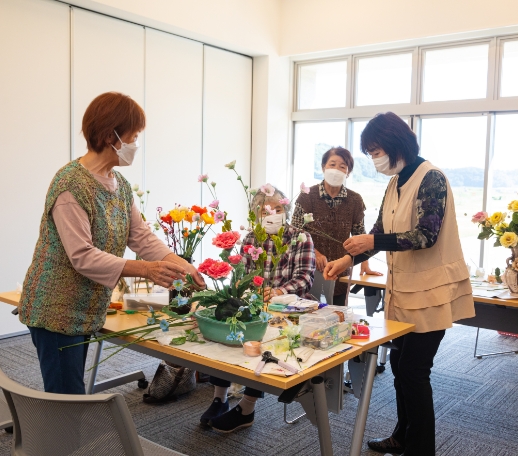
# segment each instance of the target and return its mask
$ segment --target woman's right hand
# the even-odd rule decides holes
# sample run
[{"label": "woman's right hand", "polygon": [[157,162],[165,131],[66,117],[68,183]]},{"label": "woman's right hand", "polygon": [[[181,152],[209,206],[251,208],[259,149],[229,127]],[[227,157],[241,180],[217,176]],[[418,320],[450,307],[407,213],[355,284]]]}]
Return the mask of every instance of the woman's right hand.
[{"label": "woman's right hand", "polygon": [[150,262],[145,262],[146,264],[145,278],[152,280],[156,284],[168,289],[172,286],[172,282],[176,279],[180,279],[185,281],[185,276],[188,271],[182,266],[169,261],[154,261]]},{"label": "woman's right hand", "polygon": [[347,269],[352,266],[352,258],[349,254],[341,258],[327,263],[326,267],[324,268],[323,275],[325,280],[337,280],[339,275]]},{"label": "woman's right hand", "polygon": [[319,252],[315,249],[316,261],[316,266],[318,270],[318,271],[322,272],[325,270],[324,269],[328,263],[327,257]]}]

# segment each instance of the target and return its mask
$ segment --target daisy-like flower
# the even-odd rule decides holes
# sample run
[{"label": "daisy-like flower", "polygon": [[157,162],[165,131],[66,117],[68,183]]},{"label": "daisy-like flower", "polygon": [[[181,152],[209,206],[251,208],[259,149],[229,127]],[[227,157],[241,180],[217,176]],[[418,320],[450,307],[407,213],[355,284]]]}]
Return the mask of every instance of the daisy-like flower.
[{"label": "daisy-like flower", "polygon": [[225,219],[225,215],[224,212],[220,211],[217,211],[214,215],[214,220],[216,223],[221,222]]},{"label": "daisy-like flower", "polygon": [[253,247],[249,249],[249,252],[253,261],[257,261],[259,257],[260,254],[263,253],[263,249],[261,247],[257,248]]},{"label": "daisy-like flower", "polygon": [[180,279],[175,279],[172,284],[175,289],[175,290],[180,291],[183,289],[184,282]]},{"label": "daisy-like flower", "polygon": [[276,214],[276,210],[275,209],[271,209],[271,207],[270,205],[266,205],[265,204],[264,209],[269,215],[274,215]]},{"label": "daisy-like flower", "polygon": [[156,323],[156,319],[154,317],[151,317],[147,318],[147,323],[148,325],[152,325]]},{"label": "daisy-like flower", "polygon": [[169,325],[170,325],[168,321],[164,319],[163,318],[160,322],[160,328],[161,328],[163,332],[167,332],[169,329]]},{"label": "daisy-like flower", "polygon": [[241,331],[239,331],[239,332],[235,334],[235,340],[238,340],[239,342],[243,342],[244,338],[244,333]]},{"label": "daisy-like flower", "polygon": [[279,200],[279,204],[284,205],[289,205],[290,203],[290,199],[288,198],[283,198]]},{"label": "daisy-like flower", "polygon": [[272,317],[272,315],[266,312],[262,311],[259,315],[259,317],[263,323],[264,323],[271,319]]},{"label": "daisy-like flower", "polygon": [[226,340],[227,340],[231,341],[236,340],[236,334],[234,332],[230,332],[230,334],[226,336]]},{"label": "daisy-like flower", "polygon": [[307,213],[303,215],[304,224],[312,222],[314,222],[313,213]]},{"label": "daisy-like flower", "polygon": [[302,194],[303,193],[308,194],[310,192],[310,188],[305,185],[303,181],[300,186],[300,190]]},{"label": "daisy-like flower", "polygon": [[186,297],[181,296],[179,297],[178,298],[178,305],[181,306],[182,306],[187,304],[189,299]]},{"label": "daisy-like flower", "polygon": [[235,168],[236,160],[234,160],[224,165],[226,167],[231,170]]},{"label": "daisy-like flower", "polygon": [[260,191],[266,195],[266,196],[270,197],[274,195],[275,191],[274,187],[270,184],[268,183],[260,187]]},{"label": "daisy-like flower", "polygon": [[208,180],[208,174],[202,174],[198,176],[198,182],[207,182]]},{"label": "daisy-like flower", "polygon": [[209,207],[217,209],[219,205],[219,200],[216,200],[212,201],[209,205]]}]

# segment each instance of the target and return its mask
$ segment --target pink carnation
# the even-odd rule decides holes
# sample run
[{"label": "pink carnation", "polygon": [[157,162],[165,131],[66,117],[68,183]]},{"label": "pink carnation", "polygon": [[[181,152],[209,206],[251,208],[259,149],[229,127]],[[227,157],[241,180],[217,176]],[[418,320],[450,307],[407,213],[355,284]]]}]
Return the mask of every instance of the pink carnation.
[{"label": "pink carnation", "polygon": [[228,231],[221,233],[217,234],[215,238],[212,239],[212,244],[216,246],[225,250],[233,248],[240,237],[240,233],[235,231]]},{"label": "pink carnation", "polygon": [[488,214],[489,213],[480,211],[481,212],[477,212],[475,215],[474,214],[471,220],[474,223],[482,223],[488,218]]},{"label": "pink carnation", "polygon": [[235,255],[229,256],[228,259],[232,265],[233,264],[236,265],[240,263],[243,257],[241,255],[237,254]]}]

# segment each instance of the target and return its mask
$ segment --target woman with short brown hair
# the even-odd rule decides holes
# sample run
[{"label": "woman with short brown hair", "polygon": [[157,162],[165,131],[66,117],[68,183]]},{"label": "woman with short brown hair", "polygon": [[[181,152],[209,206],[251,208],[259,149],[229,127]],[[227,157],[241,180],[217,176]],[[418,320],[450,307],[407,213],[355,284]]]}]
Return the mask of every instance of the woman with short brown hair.
[{"label": "woman with short brown hair", "polygon": [[[100,95],[91,102],[84,115],[82,126],[88,149],[85,155],[69,163],[59,170],[50,184],[41,221],[40,232],[31,264],[26,275],[19,306],[20,321],[28,326],[38,354],[45,391],[66,394],[85,394],[83,379],[88,343],[61,350],[59,348],[84,342],[104,325],[111,294],[120,277],[144,277],[164,287],[170,287],[174,278],[183,278],[189,272],[201,286],[205,284],[194,267],[174,254],[152,233],[144,222],[133,199],[131,186],[121,174],[113,169],[114,166],[130,166],[139,148],[138,137],[146,123],[144,111],[134,100],[123,94],[112,92]],[[122,258],[128,246],[146,261],[127,260]]]}]

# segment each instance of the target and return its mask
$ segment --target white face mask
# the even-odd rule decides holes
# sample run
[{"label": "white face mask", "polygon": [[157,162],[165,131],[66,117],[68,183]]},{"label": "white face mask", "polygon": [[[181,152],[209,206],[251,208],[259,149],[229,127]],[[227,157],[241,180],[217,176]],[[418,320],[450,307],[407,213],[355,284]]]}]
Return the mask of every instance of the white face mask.
[{"label": "white face mask", "polygon": [[405,163],[402,159],[398,160],[396,166],[393,168],[390,167],[390,157],[387,155],[385,155],[377,158],[373,158],[373,163],[377,171],[388,176],[392,176],[399,173],[405,166]]},{"label": "white face mask", "polygon": [[270,215],[263,217],[261,221],[261,225],[265,228],[266,233],[271,234],[277,234],[280,228],[285,224],[286,220],[286,213],[276,214]]},{"label": "white face mask", "polygon": [[341,171],[336,169],[329,168],[324,170],[324,179],[330,186],[334,187],[338,187],[344,185],[345,187],[346,178],[346,174]]},{"label": "white face mask", "polygon": [[123,142],[119,136],[116,131],[114,131],[117,137],[121,141],[121,146],[118,150],[112,145],[115,151],[119,158],[119,166],[130,166],[133,162],[135,156],[139,148],[139,144],[138,141],[128,144]]}]

